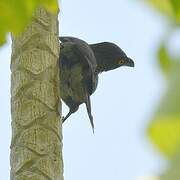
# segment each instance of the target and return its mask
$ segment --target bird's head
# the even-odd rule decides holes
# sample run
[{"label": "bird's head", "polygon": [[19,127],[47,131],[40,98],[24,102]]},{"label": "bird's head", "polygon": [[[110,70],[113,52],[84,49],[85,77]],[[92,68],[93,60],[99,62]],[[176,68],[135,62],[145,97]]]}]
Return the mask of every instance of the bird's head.
[{"label": "bird's head", "polygon": [[121,57],[121,54],[117,59],[113,60],[116,61],[114,63],[117,68],[121,66],[125,66],[134,67],[135,65],[134,66],[134,61],[130,58],[126,56],[127,57]]},{"label": "bird's head", "polygon": [[114,43],[106,42],[102,42],[104,43],[99,43],[91,45],[91,47],[93,50],[95,54],[98,65],[98,67],[97,71],[100,72],[112,70],[122,66],[125,66],[134,67],[134,61],[125,54],[122,49],[115,44]]}]

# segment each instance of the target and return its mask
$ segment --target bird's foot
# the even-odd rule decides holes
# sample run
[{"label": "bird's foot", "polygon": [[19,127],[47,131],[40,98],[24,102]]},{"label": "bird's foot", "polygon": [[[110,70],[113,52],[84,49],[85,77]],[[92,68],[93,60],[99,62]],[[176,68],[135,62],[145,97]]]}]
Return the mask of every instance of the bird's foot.
[{"label": "bird's foot", "polygon": [[61,119],[62,123],[64,123],[65,119],[63,115]]}]

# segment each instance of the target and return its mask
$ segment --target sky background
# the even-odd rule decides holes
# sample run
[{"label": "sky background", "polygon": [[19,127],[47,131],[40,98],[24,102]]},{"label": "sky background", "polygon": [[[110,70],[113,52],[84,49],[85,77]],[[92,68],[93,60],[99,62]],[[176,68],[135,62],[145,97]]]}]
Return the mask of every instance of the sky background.
[{"label": "sky background", "polygon": [[[89,1],[81,0],[61,0],[60,25],[60,34],[70,36],[81,38],[89,43],[95,43],[103,41],[110,41],[115,43],[121,47],[130,58],[134,59],[135,64],[135,68],[123,67],[100,75],[98,87],[95,93],[91,96],[92,110],[95,126],[95,133],[93,135],[86,110],[85,105],[81,105],[78,112],[72,115],[63,126],[63,143],[64,165],[64,175],[66,180],[83,180],[100,179],[107,180],[111,179],[116,180],[139,180],[139,177],[157,174],[163,169],[166,163],[165,161],[149,142],[146,133],[147,126],[152,118],[158,104],[160,98],[164,91],[164,85],[163,78],[159,69],[155,53],[158,46],[165,32],[167,25],[162,17],[143,3],[143,1],[133,0],[113,0],[109,1],[103,0],[93,0]],[[0,175],[4,180],[9,178],[9,150],[11,135],[10,102],[10,65],[11,43],[9,39],[7,44],[0,49],[0,58],[1,62],[0,69],[0,117],[1,121],[0,132],[0,142],[1,146],[0,151]],[[63,103],[63,116],[68,110]]]}]

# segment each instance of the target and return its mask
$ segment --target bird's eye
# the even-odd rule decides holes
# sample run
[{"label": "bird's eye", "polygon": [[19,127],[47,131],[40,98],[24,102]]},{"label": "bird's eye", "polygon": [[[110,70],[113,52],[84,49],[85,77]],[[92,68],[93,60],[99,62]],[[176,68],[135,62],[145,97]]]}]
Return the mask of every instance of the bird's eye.
[{"label": "bird's eye", "polygon": [[124,64],[124,60],[119,60],[118,63],[120,65]]}]

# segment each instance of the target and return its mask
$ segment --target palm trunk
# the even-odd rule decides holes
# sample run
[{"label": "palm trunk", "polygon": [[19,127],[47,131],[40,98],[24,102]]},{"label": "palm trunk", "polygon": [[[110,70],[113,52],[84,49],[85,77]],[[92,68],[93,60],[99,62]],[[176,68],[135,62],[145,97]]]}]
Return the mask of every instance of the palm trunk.
[{"label": "palm trunk", "polygon": [[12,39],[12,50],[11,69],[12,73],[11,78],[11,102],[12,124],[11,160],[11,180],[63,180],[62,140],[62,124],[60,120],[60,114],[58,110],[61,109],[59,87],[59,68],[58,61],[59,55],[58,26],[57,14],[53,14],[40,7],[35,11],[31,24],[27,26],[26,31],[18,37]]}]

